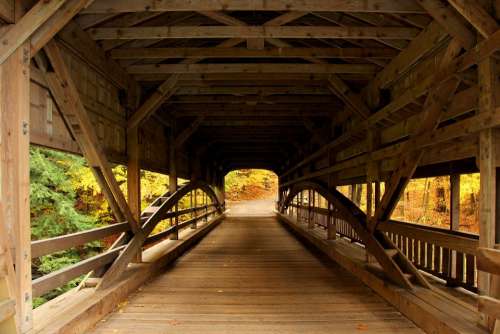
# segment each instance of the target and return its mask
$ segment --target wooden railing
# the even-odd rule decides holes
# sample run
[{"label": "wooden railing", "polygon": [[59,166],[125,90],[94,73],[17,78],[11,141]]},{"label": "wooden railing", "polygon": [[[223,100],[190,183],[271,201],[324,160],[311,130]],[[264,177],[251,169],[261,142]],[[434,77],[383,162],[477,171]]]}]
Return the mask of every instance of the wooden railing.
[{"label": "wooden railing", "polygon": [[[114,236],[125,241],[121,243],[117,243],[109,249],[100,254],[96,255],[43,276],[37,278],[32,281],[33,297],[38,297],[67,283],[72,280],[88,273],[104,267],[112,263],[126,246],[126,240],[130,239],[127,235],[130,231],[130,226],[127,222],[123,222],[107,226],[89,230],[42,240],[33,241],[31,245],[32,251],[32,259],[77,247],[85,244]],[[189,208],[180,208],[178,204],[160,217],[163,220],[170,220],[169,226],[164,230],[148,236],[143,245],[143,249],[154,243],[161,241],[182,229],[189,227],[196,228],[198,222],[203,221],[207,222],[211,217],[217,214],[220,208],[217,207],[218,203],[209,203],[210,198],[200,188],[191,191],[177,202],[189,202]],[[142,224],[147,221],[159,206],[169,198],[168,192],[158,198],[142,212],[141,219]],[[200,203],[196,200],[201,197]]]},{"label": "wooden railing", "polygon": [[[445,280],[448,286],[460,286],[470,291],[477,292],[477,279],[476,256],[479,238],[477,235],[396,221],[390,221],[379,225],[379,229],[384,232],[393,242],[419,269]],[[336,213],[334,207],[322,208],[301,204],[294,200],[287,208],[285,213],[300,222],[308,224],[309,228],[319,227],[326,229],[333,229],[335,235],[346,238],[352,242],[363,243],[351,226]],[[329,231],[330,239],[334,239],[333,232]]]}]

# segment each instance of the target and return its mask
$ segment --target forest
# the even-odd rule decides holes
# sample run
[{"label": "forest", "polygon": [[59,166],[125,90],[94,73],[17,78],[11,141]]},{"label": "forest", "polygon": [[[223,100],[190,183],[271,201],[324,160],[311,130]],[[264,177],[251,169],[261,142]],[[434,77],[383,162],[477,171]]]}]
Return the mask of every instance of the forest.
[{"label": "forest", "polygon": [[[30,147],[30,192],[32,240],[44,239],[90,229],[114,223],[114,219],[105,199],[92,173],[82,157],[38,147]],[[399,203],[392,218],[409,222],[449,228],[450,214],[450,184],[449,177],[439,177],[412,180]],[[272,171],[244,169],[231,172],[225,177],[226,201],[236,201],[258,199],[276,199],[278,183],[277,176]],[[113,239],[89,243],[75,248],[34,259],[32,266],[33,279],[82,260],[101,252],[111,244]],[[460,230],[477,234],[479,178],[478,174],[461,175],[460,207]],[[168,189],[168,176],[142,170],[141,175],[141,196],[143,209]],[[340,191],[354,200],[362,209],[366,209],[366,185],[337,187]],[[62,287],[34,300],[34,308],[77,285],[82,278],[78,278]],[[122,190],[126,196],[126,167],[118,165],[113,169]],[[157,228],[165,228],[166,221]]]}]

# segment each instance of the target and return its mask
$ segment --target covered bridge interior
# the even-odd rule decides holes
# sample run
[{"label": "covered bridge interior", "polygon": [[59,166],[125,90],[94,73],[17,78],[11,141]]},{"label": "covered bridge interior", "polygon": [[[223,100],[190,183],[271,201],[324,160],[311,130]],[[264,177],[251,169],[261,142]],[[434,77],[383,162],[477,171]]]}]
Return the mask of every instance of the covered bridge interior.
[{"label": "covered bridge interior", "polygon": [[[84,333],[97,325],[95,333],[138,332],[147,333],[205,331],[217,323],[216,332],[282,331],[410,333],[500,333],[500,236],[498,186],[500,155],[500,121],[499,96],[500,2],[491,0],[63,0],[0,0],[0,333]],[[29,144],[84,155],[116,217],[116,224],[88,231],[32,242],[30,229]],[[460,188],[460,173],[480,173],[479,236],[454,230],[454,210],[450,230],[441,230],[393,221],[390,217],[411,178],[450,175],[452,204]],[[293,311],[281,319],[270,306],[260,308],[274,327],[257,327],[263,318],[252,318],[246,308],[234,322],[226,324],[195,309],[210,288],[194,278],[207,274],[235,285],[241,269],[260,284],[227,295],[230,310],[238,295],[274,288],[258,271],[280,272],[272,279],[289,284],[272,296],[286,305],[295,303],[284,298],[294,290],[308,316],[294,322]],[[225,218],[224,175],[241,167],[273,170],[280,178],[275,218]],[[169,290],[191,278],[193,316],[184,321],[202,320],[184,329],[180,320],[150,318],[145,326],[134,312],[109,320],[116,328],[97,323],[149,279],[160,277],[143,289],[160,300],[176,300]],[[32,259],[113,235],[119,236],[108,251],[32,281]],[[140,169],[169,174],[169,191],[140,212]],[[88,275],[79,287],[32,311],[32,299],[82,275]],[[361,210],[352,199],[338,191],[339,185],[366,185],[366,208]],[[334,262],[320,262],[274,224],[278,221]],[[336,317],[330,305],[350,299],[355,313],[363,309],[365,318]],[[293,284],[292,277],[313,280],[317,273],[333,283],[324,286],[325,295],[317,291],[322,287]],[[127,165],[127,194],[122,193],[111,167],[115,164]],[[210,270],[228,259],[249,265],[226,271]],[[381,313],[364,308],[370,300],[390,308]],[[169,218],[171,225],[165,231],[152,234],[159,222]],[[185,252],[176,269],[164,268]],[[180,210],[178,204],[188,197],[190,208]],[[269,294],[252,301],[265,304]],[[333,316],[317,317],[323,311]],[[275,267],[264,266],[270,260]]]}]

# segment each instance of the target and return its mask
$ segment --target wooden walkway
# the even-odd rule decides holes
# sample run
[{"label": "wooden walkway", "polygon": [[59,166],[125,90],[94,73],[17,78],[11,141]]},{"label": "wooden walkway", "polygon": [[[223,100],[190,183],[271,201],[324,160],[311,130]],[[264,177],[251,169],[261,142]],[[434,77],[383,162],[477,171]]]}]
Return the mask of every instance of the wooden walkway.
[{"label": "wooden walkway", "polygon": [[175,333],[219,334],[224,333],[406,333],[424,333],[416,326],[358,280],[335,264],[313,254],[291,235],[272,217],[229,217],[190,252],[181,258],[162,275],[143,287],[116,311],[98,325],[91,334],[126,333],[142,334]]}]

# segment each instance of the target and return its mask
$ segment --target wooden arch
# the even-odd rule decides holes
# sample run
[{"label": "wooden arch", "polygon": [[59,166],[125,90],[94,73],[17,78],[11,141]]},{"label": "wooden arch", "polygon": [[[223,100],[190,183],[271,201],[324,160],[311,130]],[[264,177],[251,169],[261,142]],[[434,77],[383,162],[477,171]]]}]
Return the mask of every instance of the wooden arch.
[{"label": "wooden arch", "polygon": [[224,205],[220,200],[210,185],[204,181],[196,180],[188,183],[182,186],[171,195],[169,191],[154,201],[152,205],[156,203],[157,210],[152,214],[146,218],[139,231],[135,233],[124,249],[104,275],[99,287],[104,288],[109,286],[126,268],[129,263],[133,260],[135,256],[141,249],[147,238],[152,232],[159,222],[163,220],[168,212],[186,195],[195,190],[201,190],[206,193],[215,205],[218,213],[222,213]]},{"label": "wooden arch", "polygon": [[280,204],[280,211],[282,214],[296,195],[305,190],[312,190],[318,193],[326,199],[338,211],[340,215],[355,231],[363,242],[367,250],[375,257],[387,276],[395,283],[409,289],[413,289],[412,281],[427,288],[431,288],[427,281],[413,264],[392,242],[383,232],[376,230],[372,233],[368,228],[366,214],[350,200],[341,193],[335,189],[329,189],[324,185],[318,182],[308,181],[304,181],[294,185]]}]

